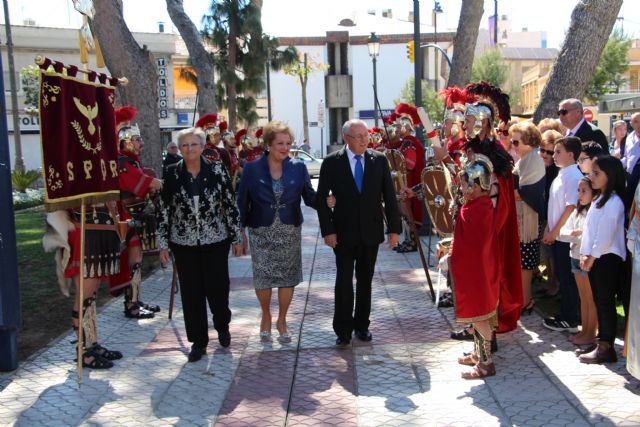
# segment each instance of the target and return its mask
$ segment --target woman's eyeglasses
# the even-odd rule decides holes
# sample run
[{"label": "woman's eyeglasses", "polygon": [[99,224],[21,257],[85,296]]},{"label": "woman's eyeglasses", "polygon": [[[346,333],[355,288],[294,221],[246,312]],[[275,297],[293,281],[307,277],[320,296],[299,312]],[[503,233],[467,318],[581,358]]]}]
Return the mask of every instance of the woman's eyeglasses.
[{"label": "woman's eyeglasses", "polygon": [[511,142],[513,146],[518,147],[520,143],[520,141],[518,140],[513,140],[512,138]]},{"label": "woman's eyeglasses", "polygon": [[509,135],[509,131],[506,129],[496,129],[497,134],[500,135],[507,136]]}]

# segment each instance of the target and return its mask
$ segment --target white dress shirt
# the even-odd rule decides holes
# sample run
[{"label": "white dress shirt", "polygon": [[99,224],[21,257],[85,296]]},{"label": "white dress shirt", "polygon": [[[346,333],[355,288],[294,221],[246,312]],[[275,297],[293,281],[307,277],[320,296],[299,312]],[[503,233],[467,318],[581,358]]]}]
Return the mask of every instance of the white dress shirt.
[{"label": "white dress shirt", "polygon": [[567,131],[565,136],[575,136],[576,133],[585,120],[586,119],[582,118],[575,127]]},{"label": "white dress shirt", "polygon": [[[345,149],[348,157],[351,170],[352,174],[355,180],[355,168],[357,161],[355,157],[356,155],[349,149],[348,145],[345,145]],[[361,154],[362,158],[361,160],[363,171],[364,174],[365,162],[365,153]]]},{"label": "white dress shirt", "polygon": [[610,253],[616,254],[624,260],[626,259],[626,252],[624,228],[624,204],[618,195],[613,193],[602,208],[598,208],[597,205],[602,196],[600,196],[592,201],[591,206],[587,214],[585,221],[580,252],[581,255],[588,255],[597,258]]},{"label": "white dress shirt", "polygon": [[[578,186],[579,182],[584,176],[580,171],[576,163],[559,170],[557,176],[553,181],[550,188],[549,193],[548,211],[547,220],[549,230],[553,230],[558,223],[566,207],[572,205],[577,207],[578,193]],[[570,242],[564,237],[558,236],[557,241]]]},{"label": "white dress shirt", "polygon": [[629,174],[632,173],[633,169],[637,162],[640,158],[640,136],[637,135],[635,131],[627,136],[625,140],[625,152],[624,156],[621,160],[625,169]]}]

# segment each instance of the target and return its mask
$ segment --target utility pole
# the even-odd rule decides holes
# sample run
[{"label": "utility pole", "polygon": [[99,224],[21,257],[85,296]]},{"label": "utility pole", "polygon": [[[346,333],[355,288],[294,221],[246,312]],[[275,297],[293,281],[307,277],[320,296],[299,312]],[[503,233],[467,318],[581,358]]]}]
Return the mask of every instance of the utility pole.
[{"label": "utility pole", "polygon": [[[0,371],[9,371],[14,370],[18,367],[17,344],[17,329],[21,322],[19,287],[17,265],[17,258],[15,226],[12,197],[10,158],[7,127],[5,97],[1,95],[0,100],[0,200],[4,201],[0,206],[0,277],[3,277],[0,281]],[[4,94],[4,83],[0,78],[0,94]],[[0,56],[0,76],[3,71],[1,54]]]},{"label": "utility pole", "polygon": [[494,0],[494,47],[498,49],[498,0]]},{"label": "utility pole", "polygon": [[5,20],[5,27],[7,42],[7,52],[9,71],[9,76],[11,96],[11,103],[15,152],[15,171],[24,172],[25,168],[22,155],[19,109],[18,111],[17,87],[15,67],[13,55],[13,47],[10,21],[8,5],[8,0],[3,0],[3,4]]},{"label": "utility pole", "polygon": [[[414,85],[415,103],[416,107],[422,106],[422,92],[421,88],[422,78],[422,50],[420,47],[421,42],[420,25],[420,21],[419,0],[413,0],[414,31],[414,43],[415,49],[414,53],[415,57],[414,68]],[[424,136],[422,131],[416,131],[416,135],[424,145],[425,141]],[[421,128],[420,123],[415,125]]]}]

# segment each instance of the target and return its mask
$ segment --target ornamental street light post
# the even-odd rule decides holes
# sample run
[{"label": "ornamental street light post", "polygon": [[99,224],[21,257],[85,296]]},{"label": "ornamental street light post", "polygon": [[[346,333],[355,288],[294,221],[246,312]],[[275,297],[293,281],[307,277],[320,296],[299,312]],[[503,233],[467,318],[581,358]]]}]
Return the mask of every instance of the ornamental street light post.
[{"label": "ornamental street light post", "polygon": [[376,105],[377,95],[377,57],[379,54],[379,50],[380,46],[379,39],[373,31],[368,39],[368,43],[367,43],[369,55],[372,57],[373,71],[373,80],[374,110],[374,126],[378,128],[378,113]]}]

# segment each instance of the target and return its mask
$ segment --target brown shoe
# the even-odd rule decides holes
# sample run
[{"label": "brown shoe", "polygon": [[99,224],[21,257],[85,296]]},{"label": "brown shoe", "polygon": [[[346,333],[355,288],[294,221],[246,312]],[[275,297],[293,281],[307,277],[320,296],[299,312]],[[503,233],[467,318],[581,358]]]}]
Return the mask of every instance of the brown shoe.
[{"label": "brown shoe", "polygon": [[495,375],[496,373],[495,366],[493,362],[481,363],[483,362],[479,362],[470,370],[462,373],[461,375],[463,379],[478,379],[486,377]]},{"label": "brown shoe", "polygon": [[617,362],[617,355],[614,348],[610,343],[603,341],[599,341],[596,349],[589,353],[583,354],[578,357],[581,363],[591,364],[612,363]]},{"label": "brown shoe", "polygon": [[584,346],[577,349],[573,352],[578,356],[590,353],[597,349],[597,345],[595,344],[590,344],[585,347]]}]

